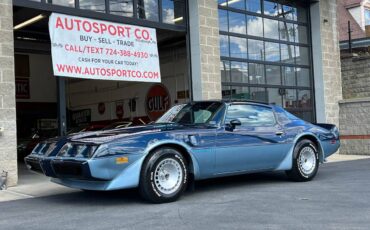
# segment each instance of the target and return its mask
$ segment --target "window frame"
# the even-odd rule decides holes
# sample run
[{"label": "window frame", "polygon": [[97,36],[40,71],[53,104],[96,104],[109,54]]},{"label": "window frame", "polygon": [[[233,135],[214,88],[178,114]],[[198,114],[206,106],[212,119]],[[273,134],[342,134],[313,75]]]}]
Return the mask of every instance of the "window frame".
[{"label": "window frame", "polygon": [[[226,77],[222,82],[223,100],[232,100],[234,92],[233,89],[236,87],[246,87],[250,93],[251,88],[257,87],[265,89],[266,94],[264,102],[268,102],[269,100],[267,95],[270,88],[277,88],[283,92],[292,89],[296,91],[297,99],[299,90],[309,90],[311,103],[310,108],[285,108],[290,112],[295,114],[301,117],[300,113],[310,113],[310,115],[303,119],[312,122],[316,121],[315,87],[313,64],[311,29],[310,18],[311,16],[309,7],[303,3],[299,3],[295,1],[291,1],[285,4],[281,1],[277,0],[268,0],[271,2],[276,2],[283,5],[280,6],[293,4],[291,6],[296,9],[295,11],[296,17],[283,17],[264,14],[264,1],[261,0],[261,12],[254,12],[250,11],[246,8],[245,10],[229,7],[226,5],[218,5],[218,10],[225,10],[226,12],[245,13],[248,25],[248,16],[262,17],[262,26],[264,27],[264,19],[272,19],[278,21],[278,25],[285,23],[291,24],[291,27],[296,28],[301,27],[306,28],[306,40],[304,39],[300,41],[293,37],[293,39],[285,39],[281,37],[280,30],[279,33],[279,39],[273,39],[265,37],[265,29],[263,28],[263,35],[259,36],[248,35],[249,29],[247,25],[247,34],[238,34],[227,31],[219,31],[219,35],[247,38],[247,50],[249,53],[249,40],[251,39],[263,42],[263,48],[264,60],[259,60],[251,59],[248,52],[247,58],[242,58],[220,55],[221,62],[226,61],[230,63],[234,61],[247,63],[249,67],[252,64],[261,64],[264,68],[264,75],[266,79],[266,66],[271,65],[280,66],[281,76],[281,85],[275,85],[271,84],[265,80],[265,82],[259,82],[251,83],[250,78],[244,83],[233,82],[230,76],[229,80]],[[279,44],[280,61],[266,61],[266,42],[270,42]],[[298,85],[298,74],[297,70],[298,68],[308,69],[309,79],[308,85]],[[283,69],[287,68],[292,68],[294,71],[294,85],[285,85],[283,78]],[[302,47],[308,51],[307,56],[307,61],[300,64],[301,56],[297,56],[295,49],[301,50],[298,47]],[[283,55],[285,51],[281,50],[287,46],[292,47],[292,61],[288,62],[283,59]],[[248,68],[248,75],[250,75],[250,68]],[[280,97],[284,98],[285,94]],[[229,46],[229,52],[231,52],[230,48]],[[282,106],[284,106],[283,99]]]}]

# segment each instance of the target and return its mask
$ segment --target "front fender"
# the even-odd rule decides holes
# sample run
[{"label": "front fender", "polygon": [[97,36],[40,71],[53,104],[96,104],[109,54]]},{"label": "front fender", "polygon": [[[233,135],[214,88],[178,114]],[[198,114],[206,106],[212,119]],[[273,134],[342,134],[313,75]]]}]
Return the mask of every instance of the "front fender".
[{"label": "front fender", "polygon": [[145,158],[146,158],[151,151],[159,147],[169,145],[176,145],[185,149],[188,153],[191,159],[190,169],[189,170],[194,173],[195,179],[199,178],[200,173],[199,172],[199,165],[197,161],[193,155],[191,148],[187,145],[182,142],[174,140],[156,140],[150,142],[143,152],[143,155],[132,164],[125,169],[116,177],[110,182],[106,190],[112,190],[138,187],[140,180],[140,175]]},{"label": "front fender", "polygon": [[190,162],[190,172],[193,172],[195,180],[196,178],[197,180],[200,176],[200,171],[199,164],[195,157],[194,158],[194,154],[190,146],[181,141],[175,140],[158,140],[156,141],[148,144],[148,145],[144,152],[146,157],[152,150],[161,146],[169,145],[173,145],[181,147],[186,150],[190,157],[192,162]]},{"label": "front fender", "polygon": [[304,136],[309,136],[315,138],[318,144],[317,148],[319,148],[317,150],[319,154],[319,160],[322,164],[324,161],[324,152],[323,150],[321,141],[317,138],[315,134],[308,132],[303,132],[298,135],[295,138],[293,142],[294,143],[290,149],[288,153],[284,159],[276,169],[277,170],[288,170],[292,169],[293,163],[293,159],[294,149],[299,139],[303,137]]}]

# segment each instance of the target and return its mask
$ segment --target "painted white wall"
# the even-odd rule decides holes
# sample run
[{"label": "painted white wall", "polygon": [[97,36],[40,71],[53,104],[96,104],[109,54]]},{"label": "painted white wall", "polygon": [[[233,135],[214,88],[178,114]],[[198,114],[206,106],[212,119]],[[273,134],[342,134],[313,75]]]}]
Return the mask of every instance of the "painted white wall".
[{"label": "painted white wall", "polygon": [[30,77],[30,99],[17,99],[17,102],[57,102],[56,91],[57,91],[56,84],[56,80],[53,74],[52,67],[51,56],[49,55],[38,54],[20,53],[25,55],[29,55]]},{"label": "painted white wall", "polygon": [[[92,121],[107,120],[116,119],[116,102],[123,101],[124,107],[124,118],[131,118],[135,117],[146,116],[145,107],[145,100],[147,92],[153,83],[134,82],[91,80],[83,80],[81,81],[67,82],[67,105],[70,110],[91,109],[91,117]],[[186,57],[185,49],[180,49],[166,52],[160,52],[160,66],[161,70],[162,82],[167,88],[170,94],[171,100],[171,104],[172,106],[177,98],[177,91],[188,90],[188,81]],[[136,98],[136,112],[130,113],[129,109],[128,100],[131,98]],[[98,105],[101,101],[105,103],[105,113],[101,115],[98,111]],[[183,100],[178,100],[179,103],[186,102]]]}]

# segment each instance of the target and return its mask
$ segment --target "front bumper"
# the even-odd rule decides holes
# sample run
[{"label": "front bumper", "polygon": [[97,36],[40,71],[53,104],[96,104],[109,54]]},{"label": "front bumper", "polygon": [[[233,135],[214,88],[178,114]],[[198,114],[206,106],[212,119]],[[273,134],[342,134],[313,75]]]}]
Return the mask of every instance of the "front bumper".
[{"label": "front bumper", "polygon": [[51,160],[49,157],[45,157],[41,155],[30,155],[24,158],[24,160],[26,165],[28,169],[34,172],[44,174],[45,176],[52,177],[57,177],[52,167],[51,166]]},{"label": "front bumper", "polygon": [[100,180],[108,180],[111,178],[104,178],[94,177],[91,175],[91,171],[87,160],[73,160],[54,159],[50,160],[50,165],[54,172],[57,178],[65,178],[83,180],[91,180],[95,181]]},{"label": "front bumper", "polygon": [[24,158],[24,160],[26,165],[28,169],[34,172],[39,173],[45,174],[41,166],[41,163],[42,157],[30,155]]},{"label": "front bumper", "polygon": [[[141,154],[130,154],[126,155],[86,159],[88,158],[76,158],[54,157],[28,157],[24,159],[29,169],[45,175],[51,177],[53,182],[66,186],[79,189],[94,190],[112,190],[128,188],[132,188],[138,186],[142,162],[145,157]],[[122,157],[127,157],[129,161],[123,163],[116,160]]]}]

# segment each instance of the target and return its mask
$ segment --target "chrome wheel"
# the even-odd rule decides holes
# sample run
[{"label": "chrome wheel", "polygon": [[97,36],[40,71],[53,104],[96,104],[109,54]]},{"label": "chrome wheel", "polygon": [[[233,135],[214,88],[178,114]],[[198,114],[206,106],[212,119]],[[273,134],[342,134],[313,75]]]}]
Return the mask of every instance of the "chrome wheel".
[{"label": "chrome wheel", "polygon": [[155,185],[158,190],[162,193],[167,195],[171,194],[179,189],[181,185],[181,183],[183,179],[183,172],[180,163],[174,159],[170,158],[168,158],[163,160],[159,163],[155,169],[154,174],[155,172],[154,179]]},{"label": "chrome wheel", "polygon": [[299,155],[298,162],[299,169],[302,173],[306,175],[310,175],[315,170],[316,166],[316,156],[315,152],[311,147],[307,146],[302,149]]}]

